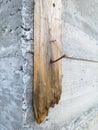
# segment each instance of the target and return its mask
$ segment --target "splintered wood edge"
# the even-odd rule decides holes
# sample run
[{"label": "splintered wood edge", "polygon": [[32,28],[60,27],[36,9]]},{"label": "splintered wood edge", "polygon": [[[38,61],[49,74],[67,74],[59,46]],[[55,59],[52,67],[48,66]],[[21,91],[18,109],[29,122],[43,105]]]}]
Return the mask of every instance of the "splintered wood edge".
[{"label": "splintered wood edge", "polygon": [[[63,62],[59,61],[53,64],[50,63],[51,58],[52,59],[56,59],[62,55],[61,33],[61,0],[35,0],[34,15],[34,112],[36,121],[40,124],[45,118],[48,114],[49,108],[52,107],[59,102],[62,91],[62,63]],[[55,39],[55,43],[50,43]]]}]

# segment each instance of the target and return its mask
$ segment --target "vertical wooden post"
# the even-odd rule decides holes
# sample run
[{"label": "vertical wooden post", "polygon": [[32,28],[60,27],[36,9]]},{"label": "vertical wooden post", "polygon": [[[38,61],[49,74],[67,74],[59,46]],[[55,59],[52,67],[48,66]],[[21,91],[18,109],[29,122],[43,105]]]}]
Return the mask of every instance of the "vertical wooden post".
[{"label": "vertical wooden post", "polygon": [[54,104],[59,102],[62,90],[62,68],[61,61],[59,61],[53,64],[50,63],[50,60],[56,59],[62,55],[61,35],[61,0],[35,0],[34,17],[34,109],[36,121],[39,123],[41,123],[45,118],[48,114],[49,108],[54,106]]}]

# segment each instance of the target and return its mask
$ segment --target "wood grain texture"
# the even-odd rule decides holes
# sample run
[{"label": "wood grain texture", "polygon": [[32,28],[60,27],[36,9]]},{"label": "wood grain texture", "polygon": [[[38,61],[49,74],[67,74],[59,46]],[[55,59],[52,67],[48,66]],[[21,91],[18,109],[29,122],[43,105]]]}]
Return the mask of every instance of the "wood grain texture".
[{"label": "wood grain texture", "polygon": [[41,123],[45,118],[48,114],[49,108],[54,106],[54,104],[59,102],[62,90],[62,68],[61,61],[56,62],[55,64],[51,64],[50,61],[56,59],[61,56],[61,12],[61,0],[35,0],[34,23],[34,109],[36,121],[39,123]]}]

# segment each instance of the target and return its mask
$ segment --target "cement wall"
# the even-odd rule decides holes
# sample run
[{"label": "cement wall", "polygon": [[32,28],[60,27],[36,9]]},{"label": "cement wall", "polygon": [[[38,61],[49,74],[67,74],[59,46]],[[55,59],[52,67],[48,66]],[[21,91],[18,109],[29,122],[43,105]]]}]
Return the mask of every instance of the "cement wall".
[{"label": "cement wall", "polygon": [[[67,59],[67,61],[63,60],[63,91],[60,103],[53,108],[50,109],[49,114],[45,121],[40,125],[36,124],[34,120],[33,110],[32,106],[33,80],[33,55],[27,52],[29,51],[33,51],[33,23],[34,25],[33,18],[34,4],[33,0],[0,0],[0,130],[97,130],[98,128],[97,121],[98,123],[98,106],[97,108],[98,96],[97,92],[98,88],[98,79],[97,81],[98,73],[98,63],[89,63],[87,62]],[[78,51],[78,55],[83,58],[83,54],[92,60],[98,56],[97,48],[98,42],[98,29],[97,31],[98,23],[98,0],[93,0],[62,0],[62,32],[63,52],[71,56],[77,56],[78,45],[85,43],[83,48],[81,51]],[[90,52],[91,52],[93,56],[89,56]],[[75,43],[75,47],[71,43]],[[87,54],[85,50],[89,50]],[[93,44],[96,49],[93,49]],[[84,90],[87,92],[84,95]],[[91,49],[84,49],[88,47]],[[69,43],[71,44],[69,49]],[[69,51],[73,49],[75,51]],[[78,34],[76,38],[76,33]],[[80,78],[82,80],[80,83]]]},{"label": "cement wall", "polygon": [[32,55],[26,52],[29,50],[33,49],[33,6],[34,8],[33,0],[29,0],[29,2],[25,0],[0,0],[0,130],[21,130],[27,124],[31,121],[33,122],[34,121],[32,105],[32,84],[33,78],[32,80],[31,75],[33,75],[33,64]]}]

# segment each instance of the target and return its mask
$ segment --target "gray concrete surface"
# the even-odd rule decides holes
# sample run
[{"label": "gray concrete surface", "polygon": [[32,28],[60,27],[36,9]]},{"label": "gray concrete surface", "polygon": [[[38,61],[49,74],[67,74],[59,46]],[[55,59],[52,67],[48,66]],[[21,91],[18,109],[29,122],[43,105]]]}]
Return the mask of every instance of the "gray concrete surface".
[{"label": "gray concrete surface", "polygon": [[[33,51],[33,27],[34,21],[33,23],[34,0],[0,0],[0,130],[85,130],[97,130],[98,128],[97,124],[98,118],[97,101],[95,105],[86,112],[82,114],[77,113],[77,118],[73,119],[67,124],[65,122],[59,123],[54,123],[54,119],[56,116],[51,108],[49,115],[46,119],[41,125],[37,125],[34,119],[32,104],[33,94],[32,96],[33,90],[32,88],[33,84],[33,55],[27,52],[29,51]],[[67,23],[76,27],[87,34],[91,37],[98,41],[98,15],[97,17],[98,11],[98,0],[62,0],[62,26],[64,32],[64,24]],[[60,109],[60,107],[56,107],[55,110]],[[63,33],[63,38],[65,36]],[[63,111],[62,114],[63,116]]]},{"label": "gray concrete surface", "polygon": [[0,0],[0,130],[21,130],[29,121],[30,119],[33,123],[34,118],[33,117],[32,100],[32,87],[33,79],[29,76],[33,75],[33,58],[31,54],[27,53],[32,48],[33,50],[33,0],[25,1],[27,0]]}]

